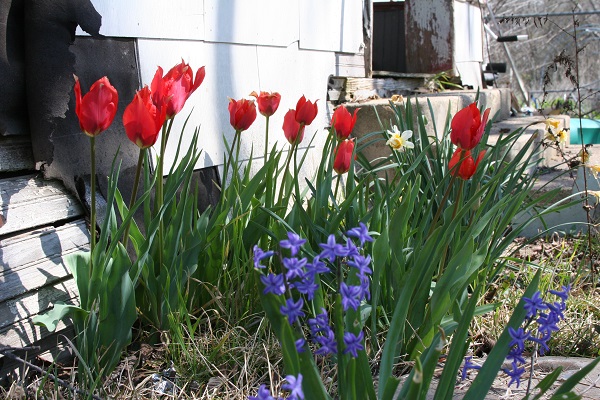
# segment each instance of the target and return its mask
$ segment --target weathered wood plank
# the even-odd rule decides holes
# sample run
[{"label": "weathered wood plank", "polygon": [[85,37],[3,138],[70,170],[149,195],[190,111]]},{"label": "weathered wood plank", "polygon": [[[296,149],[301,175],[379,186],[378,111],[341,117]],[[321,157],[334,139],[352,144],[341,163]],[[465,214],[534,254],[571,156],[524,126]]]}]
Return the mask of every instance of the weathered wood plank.
[{"label": "weathered wood plank", "polygon": [[395,94],[407,94],[424,85],[426,80],[424,74],[394,74],[394,78],[370,78],[348,77],[345,80],[345,86],[340,96],[340,100],[353,102],[366,100],[372,98],[390,98]]},{"label": "weathered wood plank", "polygon": [[89,239],[85,221],[79,220],[57,228],[47,228],[33,233],[20,235],[0,241],[0,279],[3,289],[0,293],[0,302],[22,295],[28,291],[35,290],[63,279],[71,273],[62,263],[62,258],[66,255],[88,247]]},{"label": "weathered wood plank", "polygon": [[31,146],[31,141],[29,136],[21,135],[14,135],[12,136],[0,136],[0,172],[28,170],[34,170],[34,163]]},{"label": "weathered wood plank", "polygon": [[55,222],[82,215],[84,211],[75,197],[67,193],[60,182],[43,180],[39,175],[28,175],[24,177],[0,179],[0,211],[4,224],[0,229],[0,235],[16,232],[55,223]]},{"label": "weathered wood plank", "polygon": [[[40,348],[36,351],[28,351],[27,353],[20,351],[13,353],[19,357],[35,364],[35,358],[40,359],[47,363],[58,362],[72,362],[72,355],[65,337],[73,338],[74,334],[72,325],[68,325],[62,330],[51,333],[44,334],[43,338],[34,344]],[[24,376],[21,372],[24,368],[23,364],[7,357],[0,356],[0,376],[3,377],[14,372],[17,378]]]},{"label": "weathered wood plank", "polygon": [[70,278],[62,282],[41,288],[39,291],[31,291],[21,296],[0,303],[0,330],[7,329],[10,325],[22,322],[29,319],[34,316],[45,312],[51,308],[56,302],[62,302],[72,304],[78,304],[77,290],[75,281]]},{"label": "weathered wood plank", "polygon": [[[62,301],[78,305],[74,280],[70,279],[52,287],[47,287],[35,293],[31,292],[17,299],[0,304],[0,322],[2,326],[0,330],[0,346],[20,348],[35,345],[39,350],[22,354],[16,354],[30,361],[35,357],[41,358],[48,363],[65,359],[69,356],[69,352],[62,351],[67,344],[65,337],[73,338],[73,328],[70,322],[60,322],[55,332],[49,332],[44,328],[33,325],[31,317],[47,310],[57,301]],[[21,366],[15,361],[5,357],[0,367],[1,375],[17,369]],[[19,318],[13,321],[8,321],[5,317]]]},{"label": "weathered wood plank", "polygon": [[6,273],[23,268],[34,266],[50,259],[60,264],[60,257],[66,252],[72,252],[76,250],[89,248],[89,234],[86,223],[83,219],[71,222],[59,227],[48,227],[32,232],[0,240],[0,276]]},{"label": "weathered wood plank", "polygon": [[42,342],[46,338],[48,338],[58,333],[64,334],[64,331],[71,326],[70,322],[66,324],[62,321],[58,323],[55,333],[48,332],[47,329],[33,324],[30,319],[11,325],[4,329],[0,330],[0,346],[19,348],[31,346],[32,344],[37,345]]}]

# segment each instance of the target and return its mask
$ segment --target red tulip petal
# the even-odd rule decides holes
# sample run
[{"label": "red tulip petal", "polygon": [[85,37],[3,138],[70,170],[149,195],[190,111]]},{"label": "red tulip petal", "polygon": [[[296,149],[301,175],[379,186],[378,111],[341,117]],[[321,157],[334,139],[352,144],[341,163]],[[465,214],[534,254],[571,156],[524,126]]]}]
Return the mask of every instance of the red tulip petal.
[{"label": "red tulip petal", "polygon": [[202,83],[205,77],[205,68],[204,66],[200,68],[199,68],[196,74],[196,78],[195,78],[192,90],[191,89],[190,94],[198,88]]}]

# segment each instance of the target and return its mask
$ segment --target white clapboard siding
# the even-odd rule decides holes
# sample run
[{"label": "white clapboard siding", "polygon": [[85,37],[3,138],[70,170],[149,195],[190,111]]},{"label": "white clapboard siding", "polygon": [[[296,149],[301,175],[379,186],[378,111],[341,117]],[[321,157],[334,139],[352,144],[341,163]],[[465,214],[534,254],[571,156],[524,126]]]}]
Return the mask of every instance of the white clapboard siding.
[{"label": "white clapboard siding", "polygon": [[[204,40],[204,2],[200,0],[176,0],[172,1],[156,0],[90,0],[102,17],[102,24],[100,33],[106,36],[117,37],[129,37]],[[87,35],[78,27],[77,35]]]},{"label": "white clapboard siding", "polygon": [[363,0],[339,0],[335,1],[311,0],[303,0],[299,2],[300,22],[300,48],[351,53],[359,53],[363,41]]},{"label": "white clapboard siding", "polygon": [[212,42],[246,44],[287,47],[293,42],[298,41],[299,37],[298,3],[304,0],[204,0],[205,16],[205,41]]},{"label": "white clapboard siding", "polygon": [[[101,34],[112,37],[126,37],[158,39],[194,40],[287,47],[293,42],[300,40],[300,48],[306,49],[358,53],[363,41],[362,0],[177,0],[173,1],[153,0],[92,0],[92,4],[102,16]],[[77,35],[86,35],[79,27]]]},{"label": "white clapboard siding", "polygon": [[348,54],[350,53],[336,53],[336,67],[335,76],[354,77],[365,77],[365,64],[364,53]]},{"label": "white clapboard siding", "polygon": [[[302,95],[313,101],[318,99],[319,113],[313,124],[306,129],[307,137],[328,125],[330,116],[325,110],[328,76],[335,74],[335,53],[297,49],[297,42],[286,48],[267,46],[255,46],[187,41],[170,41],[139,39],[138,46],[142,83],[149,84],[156,70],[156,66],[160,65],[166,70],[184,58],[194,70],[204,65],[206,69],[206,77],[203,84],[188,100],[180,115],[175,119],[171,137],[178,138],[185,119],[193,109],[184,135],[183,148],[187,146],[195,128],[200,127],[200,145],[203,151],[197,167],[205,167],[222,164],[225,151],[223,135],[231,142],[234,131],[229,123],[228,98],[248,98],[251,91],[278,91],[282,96],[280,108],[270,121],[270,146],[277,141],[283,146],[286,142],[281,129],[284,115],[288,109],[295,108],[298,100]],[[253,147],[254,154],[263,154],[264,142],[265,118],[259,115],[250,129],[242,134],[242,148],[240,157],[248,158]],[[173,161],[177,144],[176,140],[171,139],[166,152],[165,162],[170,165]],[[321,135],[314,145],[318,145]]]},{"label": "white clapboard siding", "polygon": [[13,178],[0,179],[0,210],[4,223],[0,230],[1,235],[29,229],[82,215],[83,210],[76,198],[65,192],[64,187],[56,181],[46,181],[37,174]]}]

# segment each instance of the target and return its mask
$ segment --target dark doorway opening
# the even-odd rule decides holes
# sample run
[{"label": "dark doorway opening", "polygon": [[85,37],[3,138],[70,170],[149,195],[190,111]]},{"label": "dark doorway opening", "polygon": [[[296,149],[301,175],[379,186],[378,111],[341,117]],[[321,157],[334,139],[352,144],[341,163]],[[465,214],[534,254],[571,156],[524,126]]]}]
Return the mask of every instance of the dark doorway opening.
[{"label": "dark doorway opening", "polygon": [[406,64],[405,37],[405,2],[373,2],[373,54],[372,67],[373,71],[379,71],[403,73],[407,72]]}]

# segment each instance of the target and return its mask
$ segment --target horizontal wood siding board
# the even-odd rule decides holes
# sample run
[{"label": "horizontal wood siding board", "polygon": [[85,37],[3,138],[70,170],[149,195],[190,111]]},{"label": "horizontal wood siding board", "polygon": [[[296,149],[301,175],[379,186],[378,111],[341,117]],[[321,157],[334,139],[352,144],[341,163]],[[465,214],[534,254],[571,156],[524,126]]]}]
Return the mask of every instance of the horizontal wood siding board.
[{"label": "horizontal wood siding board", "polygon": [[17,135],[13,136],[0,137],[0,172],[30,170],[34,170],[34,164],[30,138],[26,135]]},{"label": "horizontal wood siding board", "polygon": [[0,212],[5,223],[0,229],[0,235],[31,229],[82,215],[83,210],[77,199],[65,191],[61,183],[57,181],[44,181],[40,175],[29,175],[24,177],[0,179]]},{"label": "horizontal wood siding board", "polygon": [[[71,362],[72,357],[70,349],[65,337],[67,337],[73,340],[74,332],[72,325],[65,325],[61,323],[55,332],[51,333],[44,329],[44,333],[40,335],[40,328],[30,324],[0,332],[0,346],[6,346],[19,348],[23,347],[27,347],[33,344],[39,347],[39,350],[26,352],[18,351],[14,352],[15,355],[34,364],[39,364],[36,359],[40,359],[46,362]],[[0,356],[0,377],[4,377],[8,374],[13,373],[18,376],[23,377],[22,372],[25,366],[21,363],[5,356]],[[28,344],[29,339],[33,335],[37,335],[37,339]]]},{"label": "horizontal wood siding board", "polygon": [[422,79],[390,79],[348,78],[346,82],[346,90],[373,89],[398,90],[409,90],[417,87],[424,82]]},{"label": "horizontal wood siding board", "polygon": [[0,302],[16,297],[33,290],[37,290],[45,286],[59,282],[70,276],[70,272],[67,267],[63,265],[60,259],[51,259],[35,265],[12,272],[0,275],[0,280],[5,288],[0,293]]},{"label": "horizontal wood siding board", "polygon": [[89,246],[89,235],[85,221],[81,219],[56,228],[50,227],[13,237],[0,240],[0,276],[27,268],[38,268],[46,264],[60,264],[63,255],[80,250],[87,250]]},{"label": "horizontal wood siding board", "polygon": [[352,54],[348,53],[336,53],[336,70],[335,74],[338,76],[365,77],[365,61],[363,53]]},{"label": "horizontal wood siding board", "polygon": [[352,53],[357,53],[363,44],[362,17],[363,9],[362,0],[323,1],[319,0],[302,0],[299,4],[300,37],[299,46],[303,49],[330,51],[338,51]]},{"label": "horizontal wood siding board", "polygon": [[204,8],[205,38],[206,42],[285,47],[299,40],[298,0],[246,0],[240,1],[204,0]]},{"label": "horizontal wood siding board", "polygon": [[[204,1],[190,0],[165,1],[161,0],[91,0],[94,7],[102,16],[102,25],[100,29],[100,34],[113,37],[130,37],[191,40],[204,40]],[[76,33],[78,35],[87,35],[78,27]]]},{"label": "horizontal wood siding board", "polygon": [[[58,363],[66,363],[67,366],[71,366],[73,361],[73,354],[64,336],[71,338],[74,336],[72,327],[67,327],[65,330],[51,334],[36,344],[41,348],[36,351],[30,351],[26,353],[20,351],[14,352],[15,355],[25,360],[34,364],[41,364],[36,360],[41,360],[47,364],[55,362]],[[9,358],[0,356],[0,384],[3,378],[16,377],[23,377],[23,370],[28,368],[22,364],[24,363]]]},{"label": "horizontal wood siding board", "polygon": [[[0,330],[0,346],[13,347],[18,348],[30,346],[36,344],[44,338],[52,334],[46,328],[35,325],[28,319],[9,326]],[[56,332],[64,330],[67,326],[64,321],[60,321],[57,325]]]},{"label": "horizontal wood siding board", "polygon": [[69,304],[78,304],[77,291],[75,281],[71,278],[59,283],[41,288],[40,290],[27,292],[23,295],[13,299],[0,303],[0,330],[29,319],[38,314],[44,313],[51,309],[56,302],[61,302]]}]

